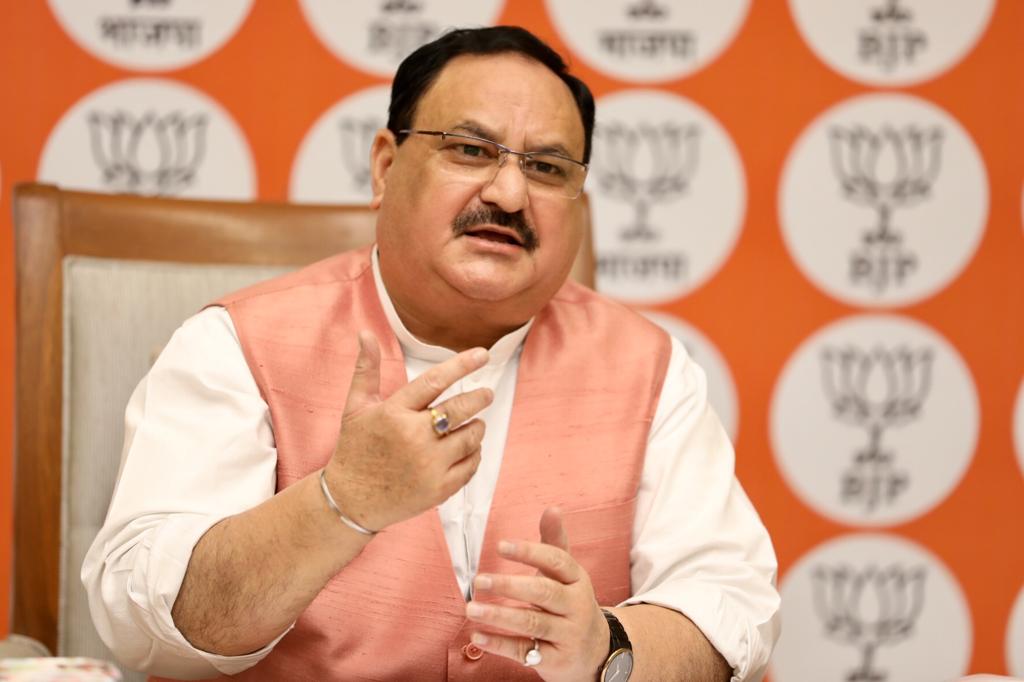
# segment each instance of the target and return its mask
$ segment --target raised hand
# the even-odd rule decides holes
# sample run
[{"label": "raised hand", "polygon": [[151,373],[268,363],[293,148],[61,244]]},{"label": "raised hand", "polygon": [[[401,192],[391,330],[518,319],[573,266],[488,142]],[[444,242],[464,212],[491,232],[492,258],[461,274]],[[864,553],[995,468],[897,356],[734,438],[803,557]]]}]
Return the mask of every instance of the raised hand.
[{"label": "raised hand", "polygon": [[[541,542],[499,542],[499,552],[507,558],[537,568],[537,574],[532,576],[481,574],[474,579],[475,589],[522,602],[523,606],[501,606],[471,601],[467,606],[467,616],[481,625],[481,629],[473,633],[472,639],[481,649],[523,663],[535,640],[542,659],[536,669],[543,679],[550,681],[594,680],[607,657],[609,641],[608,625],[597,603],[589,576],[570,554],[568,540],[558,508],[549,508],[543,513],[540,523]],[[513,634],[496,634],[492,628]]]},{"label": "raised hand", "polygon": [[479,465],[485,426],[481,420],[471,418],[492,403],[493,391],[483,388],[457,395],[434,407],[447,416],[452,428],[444,438],[435,433],[429,407],[450,385],[486,364],[489,354],[481,348],[467,350],[432,368],[384,400],[380,394],[380,352],[377,340],[370,332],[361,332],[355,370],[343,414],[338,443],[326,470],[327,481],[333,496],[344,513],[364,527],[376,531],[439,505],[468,482]]}]

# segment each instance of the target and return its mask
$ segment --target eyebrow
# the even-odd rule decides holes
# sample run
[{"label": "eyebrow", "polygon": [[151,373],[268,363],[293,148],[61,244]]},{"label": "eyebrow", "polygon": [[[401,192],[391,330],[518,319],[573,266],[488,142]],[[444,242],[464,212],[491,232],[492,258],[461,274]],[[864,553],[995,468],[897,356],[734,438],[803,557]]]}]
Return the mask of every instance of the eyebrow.
[{"label": "eyebrow", "polygon": [[[497,134],[493,131],[488,129],[481,124],[471,120],[464,120],[449,128],[449,132],[461,131],[476,137],[482,138],[491,141],[496,141]],[[552,144],[533,149],[525,150],[532,153],[551,153],[563,156],[569,159],[574,159],[573,155],[561,144]]]}]

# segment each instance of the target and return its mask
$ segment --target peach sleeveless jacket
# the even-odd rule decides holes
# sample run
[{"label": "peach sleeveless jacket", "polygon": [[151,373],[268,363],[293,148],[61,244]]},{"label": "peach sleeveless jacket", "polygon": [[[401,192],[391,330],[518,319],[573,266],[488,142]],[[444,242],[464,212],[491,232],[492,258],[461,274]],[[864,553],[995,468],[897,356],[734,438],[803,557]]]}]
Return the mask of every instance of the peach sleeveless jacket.
[{"label": "peach sleeveless jacket", "polygon": [[[668,335],[641,317],[570,281],[537,316],[521,355],[508,438],[484,537],[479,571],[532,574],[532,569],[502,559],[495,550],[499,538],[538,540],[541,511],[552,504],[563,508],[572,553],[591,576],[600,604],[614,605],[630,595],[629,556],[635,503],[648,436],[670,354]],[[469,628],[464,617],[465,600],[458,587],[437,511],[433,510],[384,530],[341,572],[331,580],[266,659],[232,680],[498,680],[539,679],[535,672],[512,661],[468,648]],[[386,397],[407,381],[402,352],[381,308],[372,273],[369,248],[332,257],[298,272],[252,287],[222,299],[235,324],[248,365],[269,408],[278,451],[277,484],[280,490],[326,464],[333,450],[357,352],[357,330],[372,329],[382,346],[381,389]]]}]

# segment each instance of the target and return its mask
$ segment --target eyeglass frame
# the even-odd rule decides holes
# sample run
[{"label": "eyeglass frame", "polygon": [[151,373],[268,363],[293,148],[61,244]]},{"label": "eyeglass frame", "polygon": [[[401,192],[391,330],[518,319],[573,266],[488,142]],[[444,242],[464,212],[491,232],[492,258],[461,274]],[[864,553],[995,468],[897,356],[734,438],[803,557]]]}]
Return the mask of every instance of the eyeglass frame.
[{"label": "eyeglass frame", "polygon": [[573,196],[565,196],[566,199],[575,200],[583,193],[583,188],[589,169],[589,164],[571,158],[565,155],[555,152],[545,151],[527,152],[514,150],[498,142],[477,136],[457,132],[413,129],[402,129],[397,131],[397,135],[409,135],[414,134],[440,137],[443,141],[445,137],[455,137],[468,139],[492,145],[499,150],[499,159],[495,173],[503,167],[504,161],[500,160],[501,154],[518,156],[520,171],[523,171],[523,161],[536,156],[552,156],[574,164],[582,168],[584,175],[578,192]]}]

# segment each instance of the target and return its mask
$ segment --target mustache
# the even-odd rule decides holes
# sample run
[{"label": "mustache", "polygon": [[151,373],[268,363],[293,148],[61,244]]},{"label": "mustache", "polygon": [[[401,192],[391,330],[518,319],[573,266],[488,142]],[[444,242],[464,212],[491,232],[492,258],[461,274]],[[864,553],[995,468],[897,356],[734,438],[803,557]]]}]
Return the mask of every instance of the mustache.
[{"label": "mustache", "polygon": [[471,229],[480,225],[492,224],[513,229],[520,239],[524,248],[529,252],[536,250],[539,245],[539,240],[534,230],[530,227],[521,211],[509,213],[495,207],[483,206],[477,208],[464,211],[453,221],[453,230],[456,236],[461,236],[465,234]]}]

